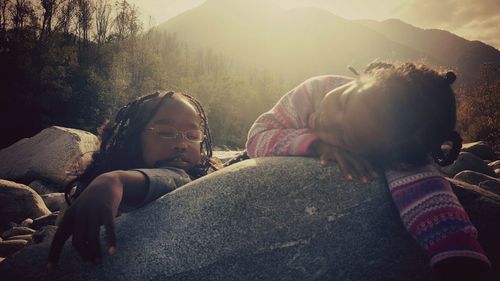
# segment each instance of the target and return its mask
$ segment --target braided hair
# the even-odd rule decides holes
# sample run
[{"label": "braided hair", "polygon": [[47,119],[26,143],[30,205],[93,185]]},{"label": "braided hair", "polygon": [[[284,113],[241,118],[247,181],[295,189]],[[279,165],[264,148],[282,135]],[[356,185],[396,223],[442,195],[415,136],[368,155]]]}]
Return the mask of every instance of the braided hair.
[{"label": "braided hair", "polygon": [[[358,79],[358,83],[364,83],[363,80],[373,82],[373,90],[384,100],[388,101],[384,109],[384,115],[381,120],[385,123],[389,124],[391,140],[390,147],[371,152],[369,158],[378,165],[385,166],[392,166],[397,163],[416,164],[423,164],[429,161],[429,155],[441,166],[449,165],[458,157],[462,144],[460,136],[454,129],[456,121],[456,101],[451,85],[456,79],[456,75],[452,72],[440,73],[423,65],[416,65],[412,63],[405,63],[398,66],[383,62],[376,62],[368,65],[363,74]],[[446,143],[451,143],[451,149],[443,152],[442,145]]]},{"label": "braided hair", "polygon": [[187,172],[191,178],[195,179],[207,174],[210,168],[217,170],[211,160],[212,154],[211,135],[206,114],[201,104],[196,98],[184,93],[179,93],[158,91],[151,94],[142,96],[122,107],[116,115],[114,122],[106,124],[100,135],[101,142],[99,150],[93,154],[92,161],[82,174],[68,184],[65,189],[65,196],[66,200],[69,204],[76,199],[92,180],[104,173],[116,170],[125,170],[143,167],[142,150],[140,135],[143,129],[153,117],[161,106],[175,95],[179,95],[193,105],[201,121],[201,126],[205,137],[200,145],[201,163],[188,171]]}]

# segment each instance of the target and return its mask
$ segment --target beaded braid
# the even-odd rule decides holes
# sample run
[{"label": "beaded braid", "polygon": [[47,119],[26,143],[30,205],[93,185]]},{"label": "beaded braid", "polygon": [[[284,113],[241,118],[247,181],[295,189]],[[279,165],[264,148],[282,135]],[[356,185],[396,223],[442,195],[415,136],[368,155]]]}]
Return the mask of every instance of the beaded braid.
[{"label": "beaded braid", "polygon": [[[101,143],[99,151],[94,153],[92,161],[82,174],[68,184],[65,189],[65,195],[66,201],[70,204],[86,187],[92,180],[101,174],[114,170],[138,168],[142,165],[142,154],[140,143],[138,138],[134,135],[145,126],[156,113],[166,99],[171,98],[175,93],[171,91],[165,92],[159,91],[140,97],[119,109],[113,123],[105,126],[101,135]],[[201,103],[193,97],[187,94],[181,93],[182,97],[186,98],[195,108],[202,122],[205,138],[200,147],[200,153],[203,155],[201,164],[186,172],[193,178],[198,178],[207,174],[210,168],[216,169],[210,160],[212,156],[211,136],[207,118]],[[144,104],[153,100],[158,98],[158,101],[148,113]]]},{"label": "beaded braid", "polygon": [[212,149],[211,140],[211,133],[208,124],[208,119],[202,106],[200,102],[192,96],[182,93],[183,97],[187,98],[190,103],[194,105],[199,117],[202,121],[203,131],[205,137],[200,148],[200,152],[202,155],[202,162],[197,166],[193,168],[188,172],[190,176],[194,178],[198,178],[207,174],[209,169],[217,170],[218,168],[212,163],[211,158],[213,153]]}]

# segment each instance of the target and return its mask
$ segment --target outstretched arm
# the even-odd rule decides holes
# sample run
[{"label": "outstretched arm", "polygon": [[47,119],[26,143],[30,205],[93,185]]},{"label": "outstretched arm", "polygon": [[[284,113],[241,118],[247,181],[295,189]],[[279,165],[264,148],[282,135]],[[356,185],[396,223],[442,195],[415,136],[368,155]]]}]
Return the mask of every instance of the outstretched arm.
[{"label": "outstretched arm", "polygon": [[48,260],[48,268],[53,267],[57,262],[61,251],[67,239],[73,235],[72,244],[79,253],[84,261],[98,262],[101,257],[101,251],[99,246],[100,226],[104,225],[106,230],[109,253],[114,253],[116,246],[116,239],[114,227],[114,219],[117,215],[118,209],[122,201],[126,202],[131,205],[139,203],[145,196],[147,192],[147,181],[145,176],[141,173],[137,171],[113,171],[99,176],[92,181],[73,204],[66,210],[53,240],[50,250]]},{"label": "outstretched arm", "polygon": [[72,236],[73,245],[79,253],[84,261],[98,262],[102,256],[99,242],[101,225],[105,225],[107,244],[107,252],[112,255],[116,250],[116,237],[114,223],[119,208],[130,210],[144,205],[188,182],[189,178],[185,172],[175,168],[170,169],[150,169],[123,171],[114,171],[103,174],[95,178],[87,187],[77,199],[65,212],[55,235],[50,249],[47,267],[52,268],[57,264],[60,253],[67,239]]}]

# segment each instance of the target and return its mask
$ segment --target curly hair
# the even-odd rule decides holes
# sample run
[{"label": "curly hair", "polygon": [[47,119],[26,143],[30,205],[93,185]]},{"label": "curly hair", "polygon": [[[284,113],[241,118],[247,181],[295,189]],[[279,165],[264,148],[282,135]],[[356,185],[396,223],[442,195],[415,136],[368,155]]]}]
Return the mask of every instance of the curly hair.
[{"label": "curly hair", "polygon": [[[360,83],[371,83],[370,90],[375,92],[382,100],[386,101],[383,115],[380,119],[388,126],[391,143],[389,148],[371,152],[369,158],[378,164],[384,166],[389,166],[396,163],[419,164],[427,162],[431,155],[437,163],[444,166],[453,162],[457,157],[462,144],[460,136],[454,131],[456,120],[456,99],[451,85],[456,79],[454,72],[447,72],[441,73],[431,69],[424,65],[418,65],[411,63],[405,63],[397,66],[389,63],[381,62],[376,62],[367,66],[364,72],[358,79]],[[445,154],[441,147],[446,142],[452,142],[452,149]]]}]

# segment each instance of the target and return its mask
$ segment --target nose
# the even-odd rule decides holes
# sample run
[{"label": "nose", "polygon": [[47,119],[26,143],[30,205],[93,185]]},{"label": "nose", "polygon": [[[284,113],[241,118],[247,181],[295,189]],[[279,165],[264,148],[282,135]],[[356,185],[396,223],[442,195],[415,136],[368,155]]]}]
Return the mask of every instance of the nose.
[{"label": "nose", "polygon": [[176,151],[184,152],[186,150],[187,146],[187,141],[182,134],[179,134],[175,139],[174,143],[173,144],[173,149]]}]

